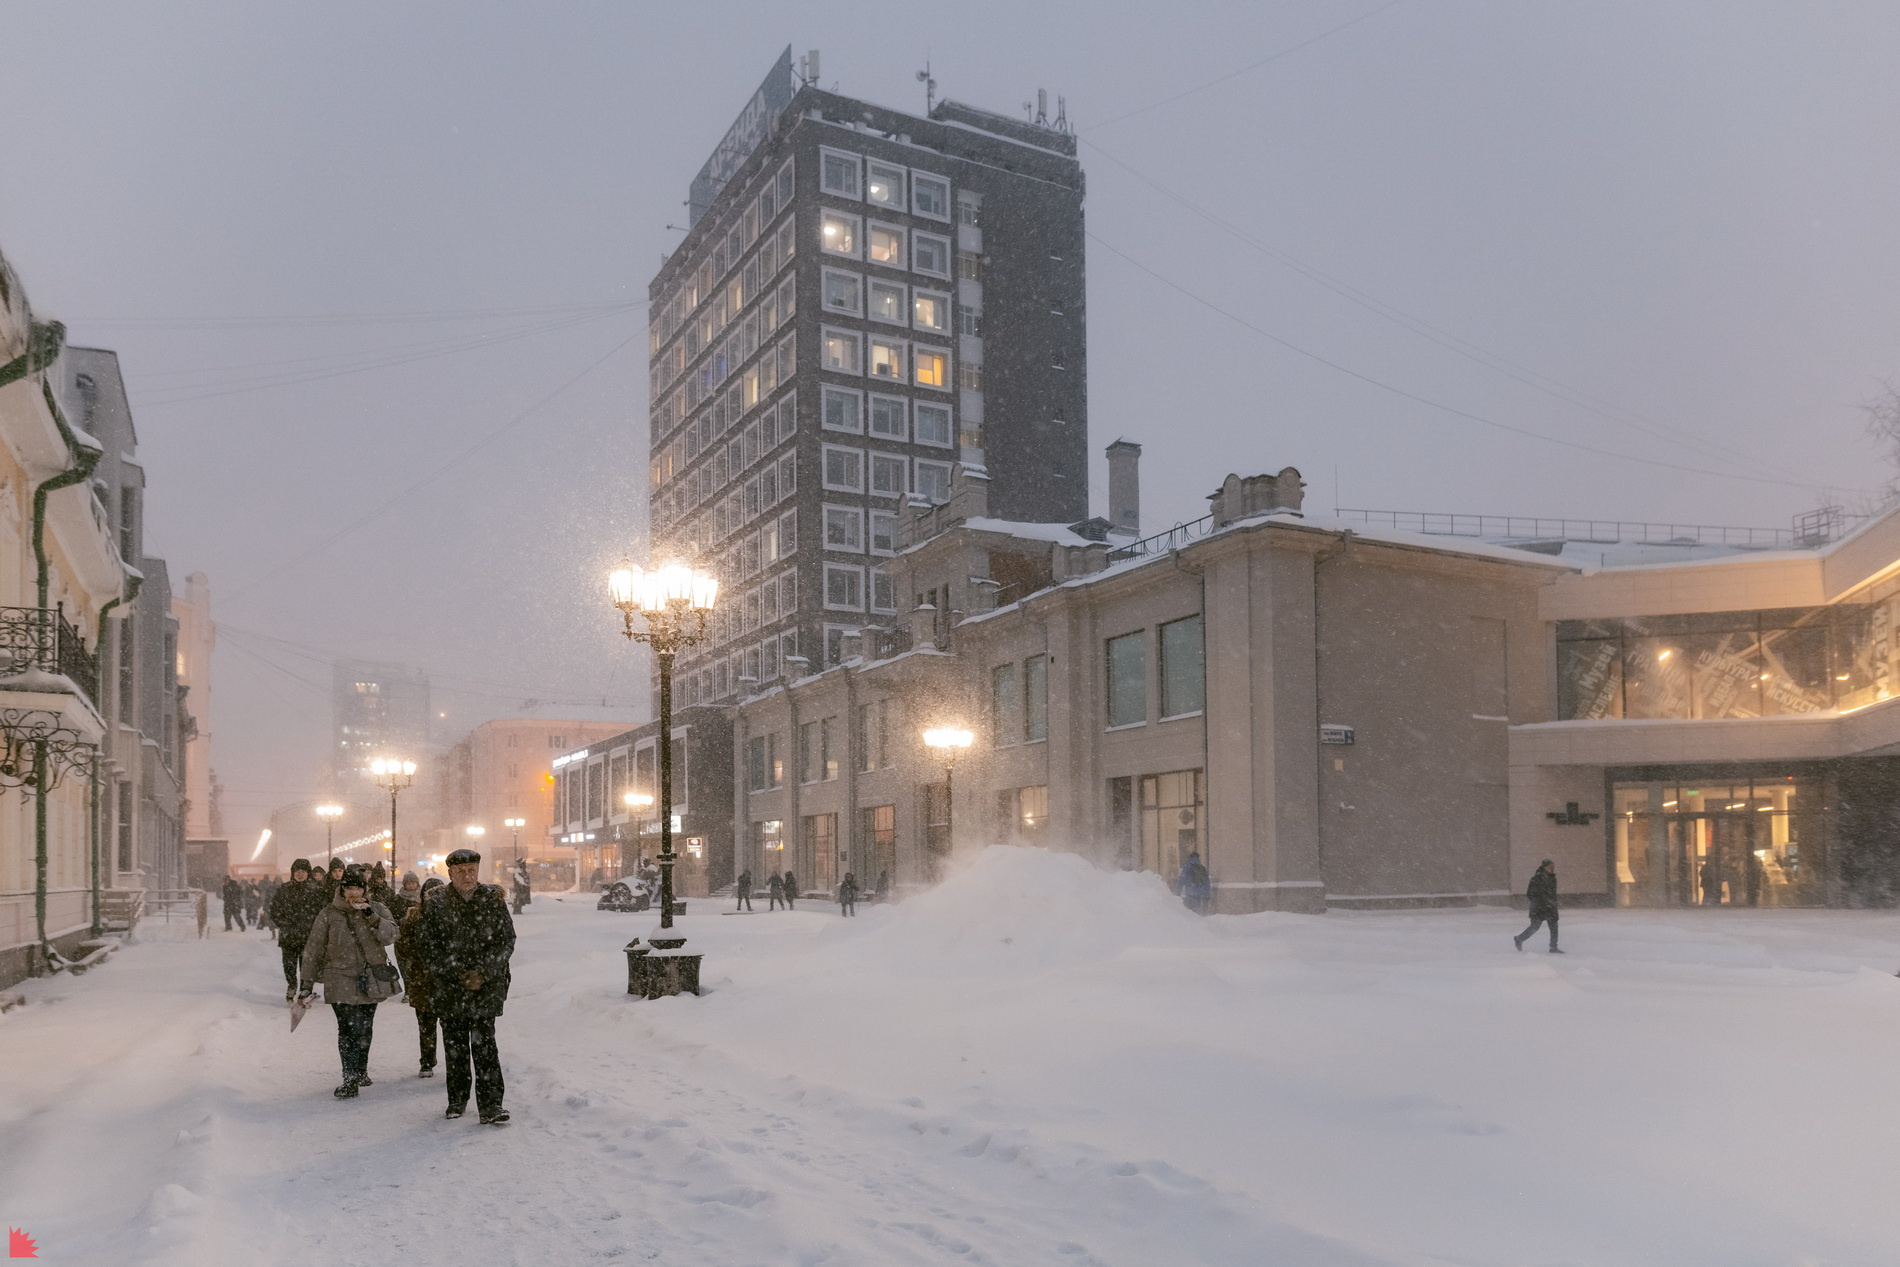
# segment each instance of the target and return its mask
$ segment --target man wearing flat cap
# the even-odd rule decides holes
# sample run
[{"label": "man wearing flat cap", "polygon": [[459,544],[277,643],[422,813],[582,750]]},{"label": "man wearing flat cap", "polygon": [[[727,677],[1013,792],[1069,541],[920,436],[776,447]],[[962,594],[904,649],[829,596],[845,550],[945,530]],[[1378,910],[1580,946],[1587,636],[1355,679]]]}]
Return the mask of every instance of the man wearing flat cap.
[{"label": "man wearing flat cap", "polygon": [[464,1116],[472,1085],[481,1123],[500,1126],[510,1118],[503,1105],[504,1085],[495,1036],[495,1020],[502,1012],[509,985],[509,963],[515,943],[515,930],[501,887],[479,883],[480,853],[462,847],[446,857],[449,884],[423,903],[418,923],[417,947],[430,972],[431,1004],[441,1024],[447,1068],[448,1119]]}]

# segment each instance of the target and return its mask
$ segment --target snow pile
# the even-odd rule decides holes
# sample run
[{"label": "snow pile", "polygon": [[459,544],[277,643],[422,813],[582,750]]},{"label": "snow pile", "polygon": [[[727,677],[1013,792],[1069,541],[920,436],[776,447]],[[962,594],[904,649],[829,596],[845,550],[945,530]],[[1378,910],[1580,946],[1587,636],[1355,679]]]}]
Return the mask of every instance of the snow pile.
[{"label": "snow pile", "polygon": [[867,933],[831,948],[836,954],[877,956],[887,968],[901,964],[904,970],[950,974],[1029,970],[1108,961],[1138,944],[1197,944],[1207,936],[1200,922],[1155,874],[1102,871],[1077,855],[1030,848],[995,846],[984,850],[943,884],[896,906],[861,909],[878,917]]}]

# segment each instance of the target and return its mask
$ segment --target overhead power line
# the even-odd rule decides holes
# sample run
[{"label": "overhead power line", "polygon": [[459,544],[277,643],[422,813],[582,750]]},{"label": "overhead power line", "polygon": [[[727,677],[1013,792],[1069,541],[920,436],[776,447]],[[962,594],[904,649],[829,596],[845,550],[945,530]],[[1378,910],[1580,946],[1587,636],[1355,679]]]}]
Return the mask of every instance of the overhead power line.
[{"label": "overhead power line", "polygon": [[1746,482],[1799,488],[1810,491],[1833,492],[1837,487],[1772,477],[1747,475],[1623,453],[1546,434],[1469,411],[1411,391],[1352,368],[1266,330],[1167,277],[1090,231],[1088,237],[1133,267],[1198,304],[1277,345],[1346,376],[1393,395],[1442,412],[1506,432],[1575,450],[1660,468]]},{"label": "overhead power line", "polygon": [[73,318],[70,324],[119,328],[208,328],[281,327],[441,322],[559,314],[643,307],[647,300],[600,301],[586,304],[541,305],[509,308],[368,313],[293,314],[203,317],[181,316],[153,317],[121,316]]}]

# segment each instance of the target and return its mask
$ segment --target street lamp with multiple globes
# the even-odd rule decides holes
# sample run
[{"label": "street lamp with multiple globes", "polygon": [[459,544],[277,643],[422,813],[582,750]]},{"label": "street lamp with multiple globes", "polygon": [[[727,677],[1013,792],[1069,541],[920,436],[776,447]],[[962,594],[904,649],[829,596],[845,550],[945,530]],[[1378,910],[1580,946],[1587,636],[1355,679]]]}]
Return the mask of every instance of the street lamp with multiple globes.
[{"label": "street lamp with multiple globes", "polygon": [[481,839],[485,834],[485,827],[478,825],[467,825],[464,830],[468,846],[473,849],[480,844]]},{"label": "street lamp with multiple globes", "polygon": [[974,735],[970,730],[958,727],[936,727],[924,731],[922,737],[925,744],[937,751],[945,766],[945,823],[946,831],[945,850],[949,851],[953,838],[953,769],[958,755],[973,745]]},{"label": "street lamp with multiple globes", "polygon": [[504,825],[512,830],[514,857],[517,865],[520,861],[519,836],[519,829],[526,824],[525,818],[517,817],[504,818]]},{"label": "street lamp with multiple globes", "polygon": [[378,757],[370,763],[370,772],[377,785],[389,792],[391,812],[388,847],[392,872],[387,879],[393,886],[395,861],[394,857],[397,834],[397,800],[399,792],[412,786],[417,764],[411,760]]},{"label": "street lamp with multiple globes", "polygon": [[334,856],[333,832],[335,820],[344,813],[344,807],[331,803],[315,806],[314,812],[326,822],[326,870]]},{"label": "street lamp with multiple globes", "polygon": [[[647,643],[653,648],[659,677],[659,732],[660,902],[660,929],[671,931],[673,911],[673,869],[676,859],[672,845],[672,679],[676,653],[704,640],[709,613],[715,605],[719,584],[716,577],[676,561],[654,569],[642,569],[627,563],[610,574],[608,583],[611,601],[623,614],[625,637]],[[648,940],[657,949],[675,949],[684,944],[684,937]],[[635,613],[644,617],[645,629],[635,629]]]}]

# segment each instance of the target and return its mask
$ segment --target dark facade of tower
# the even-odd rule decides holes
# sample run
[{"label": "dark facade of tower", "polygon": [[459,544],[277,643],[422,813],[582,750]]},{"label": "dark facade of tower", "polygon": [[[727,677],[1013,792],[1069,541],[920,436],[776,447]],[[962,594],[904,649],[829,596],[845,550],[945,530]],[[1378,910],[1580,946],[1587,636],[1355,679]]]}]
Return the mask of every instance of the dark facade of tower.
[{"label": "dark facade of tower", "polygon": [[958,464],[988,474],[990,514],[1004,520],[1073,523],[1088,515],[1083,180],[1071,133],[943,101],[921,118],[799,84],[784,56],[693,185],[691,230],[650,284],[651,521],[655,555],[689,556],[721,576],[722,596],[711,639],[679,663],[681,703],[711,703],[836,660],[846,631],[893,623],[901,604],[882,564],[898,550],[897,519],[906,503],[944,501]]}]

